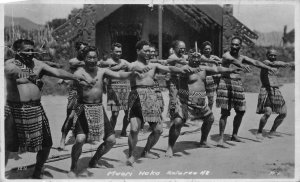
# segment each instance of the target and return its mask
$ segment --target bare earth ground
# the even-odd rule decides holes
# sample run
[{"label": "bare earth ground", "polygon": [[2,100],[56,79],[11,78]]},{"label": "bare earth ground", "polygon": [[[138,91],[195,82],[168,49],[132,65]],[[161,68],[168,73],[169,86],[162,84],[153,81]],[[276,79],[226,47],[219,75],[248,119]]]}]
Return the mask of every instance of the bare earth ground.
[{"label": "bare earth ground", "polygon": [[[164,123],[164,131],[159,141],[154,147],[152,151],[160,155],[160,159],[153,160],[142,158],[138,160],[132,168],[125,165],[126,157],[128,151],[127,138],[119,138],[122,125],[123,111],[120,112],[116,129],[117,143],[113,149],[103,157],[102,163],[109,168],[103,169],[93,169],[87,168],[89,160],[93,156],[94,152],[83,153],[78,161],[80,174],[79,178],[108,179],[141,179],[156,178],[165,179],[169,178],[174,179],[212,179],[231,178],[238,179],[257,178],[272,179],[293,178],[295,173],[294,169],[295,163],[295,140],[294,136],[295,132],[295,101],[294,84],[287,84],[280,88],[287,104],[288,109],[288,113],[287,117],[279,128],[280,136],[270,138],[266,137],[262,142],[257,141],[255,135],[261,115],[255,114],[258,94],[246,93],[247,105],[247,111],[245,115],[239,131],[239,136],[243,139],[244,143],[226,142],[227,148],[215,148],[205,149],[197,147],[200,137],[201,131],[198,130],[202,123],[198,121],[188,122],[189,127],[184,127],[182,130],[183,135],[180,136],[175,147],[175,157],[170,159],[163,157],[167,146],[169,126],[169,120]],[[41,99],[50,123],[51,130],[54,145],[49,157],[51,157],[70,153],[73,142],[70,131],[67,141],[66,151],[59,152],[54,148],[59,146],[59,142],[61,135],[61,127],[65,118],[67,99],[65,96],[46,96]],[[31,175],[33,167],[21,167],[35,162],[35,154],[29,153],[25,154],[11,154],[6,170],[5,177],[14,179],[27,178]],[[45,179],[64,179],[68,178],[67,173],[70,169],[71,159],[66,157],[66,159],[50,162],[45,164]],[[210,133],[209,140],[211,144],[215,145],[219,130],[218,123],[220,116],[220,109],[214,107],[213,112],[215,116],[215,121]],[[149,133],[140,132],[136,155],[139,156],[146,142],[146,139]],[[232,123],[234,111],[229,118],[225,132],[228,140],[232,131]],[[94,149],[98,147],[99,143],[94,144],[85,144],[83,149],[84,151]],[[265,128],[265,133],[267,133],[271,127],[275,116],[271,116]],[[164,94],[165,103],[168,103],[167,91]],[[17,166],[18,170],[11,170]],[[166,117],[166,108],[163,116]],[[104,96],[104,102],[106,102],[106,96]],[[110,116],[109,112],[106,113]]]}]

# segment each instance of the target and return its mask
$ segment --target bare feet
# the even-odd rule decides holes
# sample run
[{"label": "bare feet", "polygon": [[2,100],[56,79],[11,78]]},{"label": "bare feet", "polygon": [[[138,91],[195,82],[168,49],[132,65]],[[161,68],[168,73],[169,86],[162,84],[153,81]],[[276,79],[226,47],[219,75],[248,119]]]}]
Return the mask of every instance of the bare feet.
[{"label": "bare feet", "polygon": [[277,137],[281,135],[275,131],[270,131],[268,134],[269,137],[272,137],[277,136]]},{"label": "bare feet", "polygon": [[231,141],[238,142],[242,142],[242,140],[241,140],[236,136],[238,135],[232,135],[231,140]]},{"label": "bare feet", "polygon": [[90,161],[89,164],[89,168],[103,168],[101,169],[113,168],[114,166],[110,164],[105,161],[95,162]]},{"label": "bare feet", "polygon": [[224,141],[223,137],[220,137],[217,143],[217,147],[226,147],[224,145]]},{"label": "bare feet", "polygon": [[126,165],[129,166],[133,167],[134,159],[134,157],[132,156],[128,158],[126,162]]},{"label": "bare feet", "polygon": [[214,147],[210,144],[206,142],[200,142],[199,147],[202,148],[212,148]]},{"label": "bare feet", "polygon": [[157,156],[153,154],[152,154],[149,152],[143,152],[141,155],[141,157],[152,159],[157,159],[160,157],[158,156]]},{"label": "bare feet", "polygon": [[258,133],[257,132],[256,137],[258,140],[263,140],[264,139],[262,135],[262,133]]},{"label": "bare feet", "polygon": [[168,147],[167,152],[166,150],[165,156],[171,158],[173,157],[173,149],[170,147]]},{"label": "bare feet", "polygon": [[43,179],[43,176],[41,172],[34,171],[33,175],[30,177],[33,179]]},{"label": "bare feet", "polygon": [[77,174],[73,171],[69,171],[67,175],[68,175],[69,178],[76,178],[77,176]]},{"label": "bare feet", "polygon": [[64,150],[65,146],[65,140],[62,138],[60,142],[60,145],[57,149],[60,151]]},{"label": "bare feet", "polygon": [[105,169],[108,168],[104,165],[96,163],[93,164],[89,163],[89,168],[100,168]]}]

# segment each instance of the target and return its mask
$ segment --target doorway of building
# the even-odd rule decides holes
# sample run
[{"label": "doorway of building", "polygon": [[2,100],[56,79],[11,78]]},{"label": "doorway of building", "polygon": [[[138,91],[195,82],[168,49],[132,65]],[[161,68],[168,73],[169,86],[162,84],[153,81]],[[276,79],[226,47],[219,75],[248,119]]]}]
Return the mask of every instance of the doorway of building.
[{"label": "doorway of building", "polygon": [[135,46],[138,40],[138,37],[134,35],[121,35],[116,37],[116,42],[118,42],[122,44],[122,59],[124,59],[128,61],[129,62],[134,62],[137,58]]}]

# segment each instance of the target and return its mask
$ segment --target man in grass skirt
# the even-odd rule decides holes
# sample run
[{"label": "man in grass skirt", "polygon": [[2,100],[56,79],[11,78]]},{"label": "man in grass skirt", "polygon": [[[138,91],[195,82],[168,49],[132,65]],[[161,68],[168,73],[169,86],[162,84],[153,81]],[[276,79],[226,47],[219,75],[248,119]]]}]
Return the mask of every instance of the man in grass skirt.
[{"label": "man in grass skirt", "polygon": [[137,57],[137,61],[131,63],[131,68],[137,67],[142,68],[144,72],[138,75],[131,79],[131,91],[129,97],[129,101],[128,105],[129,113],[128,113],[130,121],[130,134],[128,137],[129,152],[128,153],[128,159],[126,163],[127,165],[132,166],[135,161],[133,154],[138,140],[138,134],[141,127],[141,122],[148,122],[152,130],[151,134],[149,136],[145,147],[141,155],[143,157],[154,159],[158,158],[160,156],[150,153],[150,149],[156,144],[160,137],[163,131],[161,117],[161,113],[162,111],[157,96],[154,79],[156,72],[159,70],[167,72],[176,72],[180,73],[184,71],[175,67],[169,67],[156,63],[149,63],[150,51],[149,42],[142,40],[136,43]]},{"label": "man in grass skirt", "polygon": [[[279,84],[277,75],[271,75],[267,69],[261,69],[260,77],[262,85],[258,98],[258,101],[256,113],[259,114],[263,114],[260,120],[259,127],[257,133],[257,139],[263,139],[262,133],[265,125],[267,121],[271,114],[278,114],[274,121],[273,125],[269,133],[269,136],[276,135],[276,130],[283,121],[287,113],[287,109],[285,101],[279,89]],[[292,63],[288,63],[280,61],[277,61],[277,52],[274,48],[267,51],[266,55],[268,59],[262,62],[267,65],[277,69],[281,67],[289,67],[295,65]]]},{"label": "man in grass skirt", "polygon": [[5,164],[7,163],[10,152],[37,152],[36,163],[32,178],[42,178],[42,168],[48,157],[52,144],[52,139],[48,119],[40,102],[41,98],[41,84],[40,80],[44,75],[58,77],[58,78],[74,80],[85,80],[83,77],[74,75],[63,70],[54,68],[34,58],[34,45],[33,41],[25,39],[19,39],[14,42],[13,47],[16,52],[15,58],[5,61],[5,72],[7,95],[6,99],[5,114]]},{"label": "man in grass skirt", "polygon": [[[126,131],[126,129],[129,123],[128,120],[128,98],[130,91],[130,81],[128,80],[109,79],[108,81],[107,79],[108,84],[107,85],[107,110],[112,112],[111,119],[110,117],[110,122],[113,128],[115,129],[116,124],[119,113],[120,110],[124,110],[124,114],[122,130],[120,135],[124,137],[127,136]],[[105,61],[103,61],[102,66],[108,67],[113,71],[124,72],[128,70],[129,61],[128,63],[125,59],[121,59],[122,53],[122,45],[119,43],[113,43],[111,47],[111,58],[109,58]]]},{"label": "man in grass skirt", "polygon": [[100,68],[97,66],[98,58],[98,52],[96,48],[88,46],[84,55],[85,66],[77,70],[74,74],[83,76],[87,79],[88,83],[84,82],[79,82],[77,89],[78,95],[78,99],[77,103],[75,107],[75,114],[74,119],[76,123],[74,130],[74,135],[76,138],[75,143],[72,148],[71,157],[71,166],[70,171],[68,174],[69,177],[77,177],[77,163],[82,151],[82,147],[86,141],[99,141],[103,140],[103,143],[101,143],[96,152],[89,162],[89,167],[94,168],[103,167],[102,164],[98,164],[99,159],[111,149],[115,143],[115,133],[113,128],[106,115],[102,102],[104,78],[124,79],[130,77],[132,74],[132,72],[114,72],[109,69],[105,68]]},{"label": "man in grass skirt", "polygon": [[[60,142],[60,146],[57,148],[60,150],[64,150],[66,137],[68,133],[71,129],[73,125],[74,114],[74,107],[77,102],[77,92],[75,84],[71,81],[67,81],[62,79],[60,79],[58,83],[61,84],[65,83],[68,87],[68,96],[67,111],[66,118],[61,129],[62,135]],[[84,50],[87,46],[87,44],[83,42],[76,42],[75,45],[75,49],[77,53],[76,57],[69,60],[70,70],[71,73],[73,73],[80,67],[84,66],[83,56],[83,52]]]},{"label": "man in grass skirt", "polygon": [[[220,137],[218,142],[218,146],[224,147],[224,132],[228,116],[230,116],[230,112],[232,108],[235,110],[236,114],[234,118],[233,125],[233,130],[231,140],[237,142],[241,142],[237,135],[243,117],[246,110],[246,103],[245,96],[240,74],[233,73],[229,74],[224,72],[221,77],[220,82],[218,87],[216,105],[221,108],[221,117],[219,122],[220,132]],[[264,68],[273,72],[277,70],[258,61],[242,55],[241,56],[239,52],[242,44],[242,39],[238,37],[233,37],[231,41],[231,46],[229,51],[223,54],[222,65],[224,67],[229,67],[232,65],[234,65],[244,69],[249,72],[250,70],[249,66],[244,65],[244,63],[253,65],[260,68]]]},{"label": "man in grass skirt", "polygon": [[[206,76],[206,93],[208,100],[208,107],[212,110],[213,105],[214,101],[214,96],[216,93],[217,88],[220,80],[221,74],[216,74],[212,75]],[[204,58],[211,60],[211,62],[205,62],[205,65],[212,67],[215,67],[222,63],[220,62],[222,61],[218,56],[212,55],[211,56],[212,48],[212,44],[208,41],[206,41],[202,43],[202,53],[203,53],[201,57],[202,59],[206,59]]]}]

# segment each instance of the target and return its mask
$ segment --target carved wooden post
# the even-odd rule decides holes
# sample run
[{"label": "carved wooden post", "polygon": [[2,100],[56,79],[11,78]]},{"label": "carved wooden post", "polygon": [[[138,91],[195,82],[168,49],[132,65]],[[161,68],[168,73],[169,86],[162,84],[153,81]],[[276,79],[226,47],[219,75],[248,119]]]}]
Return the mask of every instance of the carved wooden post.
[{"label": "carved wooden post", "polygon": [[223,33],[222,44],[222,48],[223,52],[226,52],[228,49],[230,45],[230,41],[233,34],[233,26],[230,20],[230,15],[232,15],[233,9],[232,5],[224,5],[223,8],[223,28],[222,35]]}]

